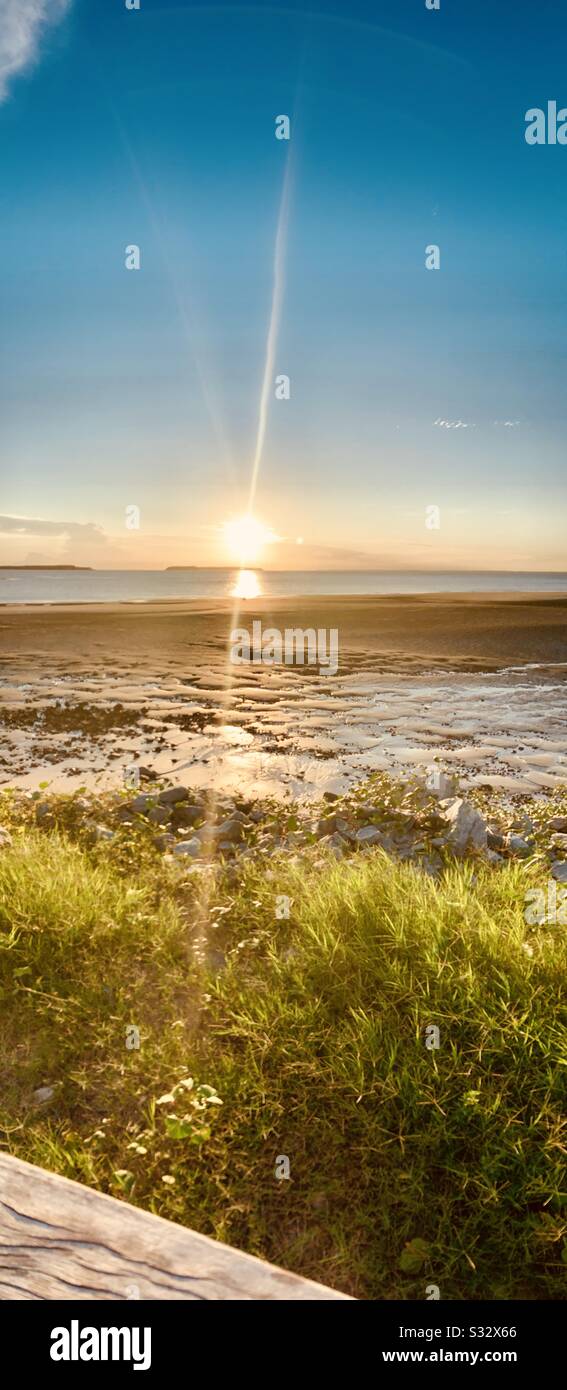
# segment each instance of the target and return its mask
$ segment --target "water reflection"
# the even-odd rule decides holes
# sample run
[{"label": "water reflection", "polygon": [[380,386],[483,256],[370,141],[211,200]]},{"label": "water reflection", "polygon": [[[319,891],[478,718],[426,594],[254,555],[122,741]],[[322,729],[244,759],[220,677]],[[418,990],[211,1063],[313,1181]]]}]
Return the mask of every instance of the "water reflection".
[{"label": "water reflection", "polygon": [[236,598],[245,599],[251,599],[259,597],[262,593],[259,577],[256,571],[244,569],[239,571],[234,587],[231,590],[231,596]]}]

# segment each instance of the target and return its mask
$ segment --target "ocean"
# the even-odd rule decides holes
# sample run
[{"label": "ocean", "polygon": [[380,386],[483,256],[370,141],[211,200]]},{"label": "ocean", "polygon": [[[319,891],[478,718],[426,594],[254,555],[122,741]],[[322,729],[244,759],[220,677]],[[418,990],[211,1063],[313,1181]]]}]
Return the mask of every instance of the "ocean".
[{"label": "ocean", "polygon": [[482,571],[280,571],[194,568],[189,570],[120,570],[0,570],[0,605],[29,603],[34,604],[129,602],[142,602],[150,600],[220,598],[229,597],[237,591],[244,597],[310,595],[381,595],[484,591],[567,592],[567,573]]}]

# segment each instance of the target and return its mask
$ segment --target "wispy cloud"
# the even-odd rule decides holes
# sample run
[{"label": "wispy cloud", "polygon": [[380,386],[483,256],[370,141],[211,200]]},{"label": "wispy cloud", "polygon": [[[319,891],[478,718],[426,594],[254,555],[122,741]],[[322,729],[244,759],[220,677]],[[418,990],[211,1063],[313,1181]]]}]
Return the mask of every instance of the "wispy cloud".
[{"label": "wispy cloud", "polygon": [[0,103],[7,98],[11,79],[26,70],[37,61],[42,36],[48,27],[60,21],[70,7],[72,0],[0,0]]},{"label": "wispy cloud", "polygon": [[103,545],[107,543],[107,538],[102,528],[93,523],[81,523],[62,521],[53,521],[41,519],[2,515],[0,519],[0,534],[7,535],[47,536],[64,537],[71,539],[83,539],[93,543]]}]

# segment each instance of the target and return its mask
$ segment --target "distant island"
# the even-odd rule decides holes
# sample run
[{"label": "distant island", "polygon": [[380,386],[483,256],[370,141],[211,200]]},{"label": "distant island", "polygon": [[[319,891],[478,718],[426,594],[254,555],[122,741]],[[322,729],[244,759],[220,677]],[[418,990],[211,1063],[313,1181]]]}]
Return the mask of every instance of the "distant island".
[{"label": "distant island", "polygon": [[91,571],[94,567],[84,566],[79,566],[70,564],[52,565],[30,564],[28,565],[0,565],[0,570],[6,570],[43,571],[47,570],[52,571]]}]

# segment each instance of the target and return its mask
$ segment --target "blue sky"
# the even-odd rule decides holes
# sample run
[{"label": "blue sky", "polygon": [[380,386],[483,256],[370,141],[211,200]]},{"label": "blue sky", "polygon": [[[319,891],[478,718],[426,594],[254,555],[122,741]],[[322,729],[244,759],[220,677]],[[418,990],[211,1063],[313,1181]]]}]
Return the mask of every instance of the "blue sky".
[{"label": "blue sky", "polygon": [[[123,0],[42,0],[46,23],[37,25],[38,0],[7,0],[0,18],[1,272],[2,563],[66,560],[109,567],[225,562],[221,524],[247,507],[272,298],[274,246],[286,160],[290,184],[284,287],[273,365],[291,379],[291,400],[277,401],[272,390],[254,508],[280,539],[261,558],[270,567],[348,566],[567,569],[565,535],[566,147],[526,145],[525,110],[567,100],[564,54],[567,14],[552,0],[510,5],[509,0],[443,0],[435,13],[421,0],[331,0],[255,6],[167,3],[143,0],[139,11],[127,11]],[[276,141],[273,121],[282,112],[292,117],[291,141]],[[133,242],[141,247],[141,271],[125,270],[124,249]],[[441,270],[425,270],[425,246],[440,246]],[[139,530],[125,527],[125,507],[134,504],[142,511]],[[430,505],[440,507],[440,527],[424,526]]]}]

